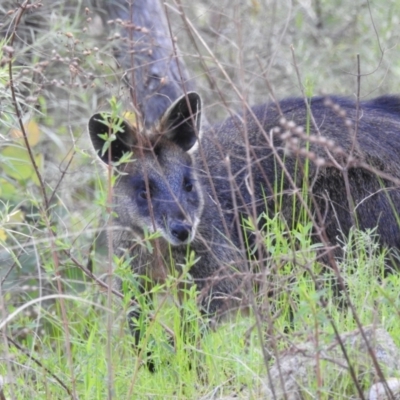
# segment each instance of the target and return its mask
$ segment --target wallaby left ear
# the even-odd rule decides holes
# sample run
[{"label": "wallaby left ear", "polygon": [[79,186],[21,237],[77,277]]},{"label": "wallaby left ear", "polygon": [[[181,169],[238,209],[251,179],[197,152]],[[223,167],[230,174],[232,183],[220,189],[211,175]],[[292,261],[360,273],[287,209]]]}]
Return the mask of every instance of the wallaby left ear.
[{"label": "wallaby left ear", "polygon": [[[99,157],[104,163],[108,164],[109,161],[118,162],[124,153],[130,152],[137,141],[137,131],[126,121],[121,118],[115,117],[108,113],[96,113],[90,119],[88,125],[88,130],[93,147]],[[107,141],[110,135],[115,135],[114,139],[109,143],[108,147],[105,147]],[[109,158],[111,155],[111,161]]]},{"label": "wallaby left ear", "polygon": [[161,120],[160,128],[167,138],[173,141],[185,151],[190,150],[194,145],[198,139],[201,125],[201,97],[195,92],[190,92],[182,96],[173,103],[165,113]]}]

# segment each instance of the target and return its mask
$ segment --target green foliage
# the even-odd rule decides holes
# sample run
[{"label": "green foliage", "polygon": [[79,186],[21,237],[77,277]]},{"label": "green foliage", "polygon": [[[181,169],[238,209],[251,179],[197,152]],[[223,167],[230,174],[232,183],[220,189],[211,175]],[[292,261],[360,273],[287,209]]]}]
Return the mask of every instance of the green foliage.
[{"label": "green foliage", "polygon": [[[137,353],[132,344],[132,338],[127,330],[124,309],[128,311],[130,294],[135,292],[134,286],[136,282],[129,273],[120,273],[126,298],[122,301],[112,301],[112,336],[107,332],[106,321],[107,310],[99,305],[104,304],[105,298],[98,297],[98,306],[89,306],[84,301],[92,298],[97,289],[93,287],[79,293],[79,299],[66,302],[73,368],[73,381],[65,351],[66,336],[59,307],[39,305],[34,310],[40,317],[43,327],[38,335],[36,322],[31,322],[28,315],[19,314],[13,322],[13,327],[24,329],[24,339],[20,338],[21,344],[44,365],[40,368],[33,360],[11,346],[14,361],[29,368],[17,369],[14,376],[17,398],[26,398],[33,389],[37,398],[67,397],[66,391],[54,380],[49,371],[61,379],[70,389],[74,380],[79,397],[91,399],[106,397],[108,388],[107,343],[111,340],[113,391],[115,398],[167,398],[196,398],[217,390],[220,396],[243,392],[257,399],[261,389],[258,376],[266,376],[259,338],[252,316],[235,315],[215,331],[205,331],[196,303],[196,292],[194,287],[185,291],[185,303],[179,306],[177,284],[182,277],[170,277],[163,287],[157,285],[151,289],[156,299],[153,309],[149,309],[143,297],[136,291],[138,303],[154,317],[141,323],[146,334],[141,342],[146,351]],[[280,350],[292,346],[293,339],[289,331],[296,334],[295,341],[299,343],[318,332],[321,344],[330,342],[334,337],[330,318],[342,332],[354,330],[356,326],[349,309],[339,305],[339,299],[332,294],[332,273],[323,274],[317,261],[309,265],[309,272],[300,262],[287,264],[278,269],[276,279],[285,279],[290,276],[290,287],[286,286],[281,295],[265,298],[261,304],[269,303],[271,315],[264,314],[263,330],[267,330]],[[348,292],[362,324],[378,323],[386,327],[398,344],[400,326],[396,310],[400,306],[397,291],[399,280],[398,275],[383,276],[383,257],[370,235],[354,231],[350,240],[345,243],[347,251],[340,268],[342,276],[348,284]],[[327,397],[322,390],[322,398],[329,398],[332,388],[342,396],[354,394],[354,384],[349,376],[330,375],[331,363],[321,362],[320,366]],[[314,259],[309,247],[309,228],[301,229],[295,234],[299,244],[295,254],[301,254],[300,260]],[[285,254],[294,258],[287,243],[281,236],[269,247],[280,260]],[[142,365],[147,361],[146,350],[150,350],[157,370],[153,375]],[[176,338],[173,347],[163,327],[166,323],[173,331]],[[280,224],[276,219],[268,221],[269,228],[278,232]],[[0,375],[7,375],[5,365],[1,365]],[[361,383],[365,388],[369,383],[366,377]],[[328,299],[328,303],[323,307],[321,299]],[[318,386],[309,388],[310,395]],[[271,243],[271,237],[266,237],[266,243]]]}]

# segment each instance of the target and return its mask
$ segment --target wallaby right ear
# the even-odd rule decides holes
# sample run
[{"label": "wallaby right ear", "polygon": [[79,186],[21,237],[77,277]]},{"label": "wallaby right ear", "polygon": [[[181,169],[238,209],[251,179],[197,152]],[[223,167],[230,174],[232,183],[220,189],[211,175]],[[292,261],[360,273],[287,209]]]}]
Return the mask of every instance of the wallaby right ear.
[{"label": "wallaby right ear", "polygon": [[188,92],[176,100],[167,110],[161,120],[160,127],[162,133],[166,135],[167,138],[171,140],[179,146],[185,151],[187,151],[191,149],[197,141],[200,133],[201,123],[201,97],[195,92]]},{"label": "wallaby right ear", "polygon": [[[90,119],[88,125],[88,129],[92,144],[100,159],[107,164],[110,162],[118,162],[124,153],[131,151],[136,142],[136,132],[130,124],[121,118],[114,118],[108,113],[95,113]],[[114,136],[109,143],[109,138],[113,135]]]}]

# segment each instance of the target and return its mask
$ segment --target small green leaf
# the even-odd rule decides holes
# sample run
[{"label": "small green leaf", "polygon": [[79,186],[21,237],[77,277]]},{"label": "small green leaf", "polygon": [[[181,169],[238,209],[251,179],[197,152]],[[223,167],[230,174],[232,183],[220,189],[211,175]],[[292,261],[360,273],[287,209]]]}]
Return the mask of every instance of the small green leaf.
[{"label": "small green leaf", "polygon": [[14,197],[16,193],[16,189],[15,185],[14,185],[7,180],[3,178],[0,178],[0,195],[2,199],[8,200]]},{"label": "small green leaf", "polygon": [[29,156],[28,151],[22,147],[10,146],[3,149],[2,154],[5,160],[2,166],[5,173],[9,176],[18,180],[26,180],[32,176],[33,171],[31,162]]}]

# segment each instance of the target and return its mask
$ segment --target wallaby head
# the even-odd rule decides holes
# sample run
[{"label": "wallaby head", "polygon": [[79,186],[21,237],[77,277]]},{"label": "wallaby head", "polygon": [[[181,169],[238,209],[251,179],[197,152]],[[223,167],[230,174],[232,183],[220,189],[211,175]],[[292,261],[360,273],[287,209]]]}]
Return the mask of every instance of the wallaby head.
[{"label": "wallaby head", "polygon": [[[163,117],[158,127],[151,132],[140,132],[127,122],[119,118],[112,118],[110,114],[98,113],[91,117],[88,128],[93,146],[101,160],[106,164],[113,163],[119,174],[114,187],[113,205],[116,213],[117,224],[134,231],[139,235],[145,232],[160,232],[163,238],[174,247],[191,242],[195,236],[203,207],[202,191],[197,178],[193,158],[190,151],[197,142],[200,129],[201,101],[197,93],[189,93],[172,104]],[[129,158],[120,163],[122,156],[127,153],[132,154]]]}]

